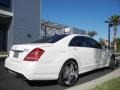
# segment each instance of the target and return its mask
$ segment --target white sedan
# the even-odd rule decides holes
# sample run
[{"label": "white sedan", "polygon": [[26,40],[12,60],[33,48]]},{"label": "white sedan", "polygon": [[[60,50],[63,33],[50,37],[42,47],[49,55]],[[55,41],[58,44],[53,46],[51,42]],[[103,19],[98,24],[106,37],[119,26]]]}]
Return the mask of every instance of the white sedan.
[{"label": "white sedan", "polygon": [[70,35],[57,35],[49,37],[39,40],[36,41],[31,44],[25,44],[17,45],[13,45],[9,53],[9,56],[6,58],[5,63],[5,67],[10,71],[23,75],[26,79],[31,80],[58,80],[58,83],[65,86],[70,86],[76,83],[77,79],[78,79],[78,75],[92,70],[105,67],[114,68],[115,64],[115,56],[112,54],[107,50],[101,47],[101,45],[95,40],[87,36],[77,34],[74,34]]}]

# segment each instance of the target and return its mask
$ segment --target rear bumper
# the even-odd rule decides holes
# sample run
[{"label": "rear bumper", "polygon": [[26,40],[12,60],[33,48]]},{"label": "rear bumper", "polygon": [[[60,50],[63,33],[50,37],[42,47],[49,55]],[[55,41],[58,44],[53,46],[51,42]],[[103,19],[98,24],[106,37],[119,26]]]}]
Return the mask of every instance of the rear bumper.
[{"label": "rear bumper", "polygon": [[21,61],[16,61],[12,60],[9,58],[8,57],[5,61],[5,66],[6,68],[15,72],[23,75],[26,79],[31,80],[54,80],[58,79],[59,73],[59,69],[58,67],[57,69],[58,65],[52,64],[43,64],[42,62],[42,64],[35,62]]}]

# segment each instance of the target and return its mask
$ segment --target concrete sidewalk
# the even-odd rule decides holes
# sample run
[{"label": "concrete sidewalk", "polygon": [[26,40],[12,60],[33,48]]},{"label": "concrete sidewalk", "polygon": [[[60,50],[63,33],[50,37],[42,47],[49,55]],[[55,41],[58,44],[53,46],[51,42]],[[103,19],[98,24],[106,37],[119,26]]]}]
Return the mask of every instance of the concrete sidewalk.
[{"label": "concrete sidewalk", "polygon": [[120,68],[117,68],[117,69],[110,73],[106,75],[99,78],[95,79],[91,81],[89,81],[85,83],[81,84],[77,86],[72,87],[68,89],[64,89],[67,90],[88,90],[95,87],[97,85],[102,84],[102,83],[112,79],[113,78],[120,76]]}]

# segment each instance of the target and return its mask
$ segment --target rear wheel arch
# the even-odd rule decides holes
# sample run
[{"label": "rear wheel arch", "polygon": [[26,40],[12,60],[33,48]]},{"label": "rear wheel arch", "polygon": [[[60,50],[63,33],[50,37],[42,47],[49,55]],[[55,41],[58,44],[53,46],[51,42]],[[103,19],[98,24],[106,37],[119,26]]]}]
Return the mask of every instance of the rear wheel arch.
[{"label": "rear wheel arch", "polygon": [[66,61],[67,62],[71,60],[75,62],[76,62],[77,66],[78,64],[78,63],[75,59],[71,58]]},{"label": "rear wheel arch", "polygon": [[[62,55],[57,58],[60,58],[56,60],[56,62],[59,66],[59,71],[58,72],[59,74],[64,64],[70,60],[72,60],[76,62],[78,66],[78,69],[80,65],[78,64],[81,62],[78,62],[76,57],[72,56],[73,57],[68,57],[72,55],[68,53],[67,53],[66,55]],[[62,57],[62,58],[61,59],[61,57]]]},{"label": "rear wheel arch", "polygon": [[[60,71],[61,71],[62,68],[65,64],[66,63],[70,61],[74,61],[77,65],[79,69],[79,66],[77,60],[73,59],[74,58],[70,58],[65,61],[64,62],[61,67]],[[59,73],[60,73],[60,72],[59,72]]]}]

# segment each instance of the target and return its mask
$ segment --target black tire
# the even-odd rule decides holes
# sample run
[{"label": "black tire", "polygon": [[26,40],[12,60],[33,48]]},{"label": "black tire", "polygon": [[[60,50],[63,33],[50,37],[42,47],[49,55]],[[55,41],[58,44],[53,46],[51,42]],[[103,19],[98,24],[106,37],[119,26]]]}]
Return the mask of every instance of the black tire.
[{"label": "black tire", "polygon": [[62,67],[62,68],[59,75],[58,83],[63,86],[66,86],[67,87],[72,85],[76,83],[78,79],[78,67],[77,63],[73,60],[68,60]]},{"label": "black tire", "polygon": [[114,56],[112,56],[109,63],[109,68],[110,70],[114,70],[116,66],[116,61]]}]

